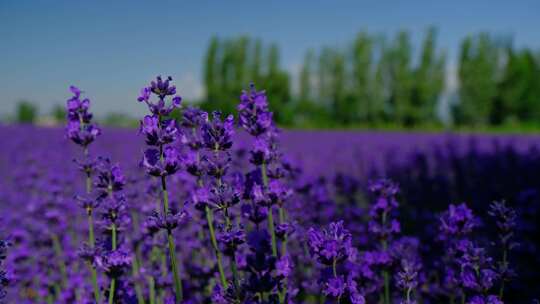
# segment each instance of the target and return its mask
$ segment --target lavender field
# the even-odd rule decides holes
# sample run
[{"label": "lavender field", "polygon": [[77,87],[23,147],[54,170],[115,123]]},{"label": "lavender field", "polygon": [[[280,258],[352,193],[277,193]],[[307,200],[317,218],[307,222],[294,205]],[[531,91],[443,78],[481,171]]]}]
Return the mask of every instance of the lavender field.
[{"label": "lavender field", "polygon": [[[537,287],[540,258],[537,241],[540,200],[540,136],[440,134],[279,130],[274,124],[265,93],[254,88],[239,93],[237,115],[225,117],[218,112],[208,113],[184,105],[169,80],[158,78],[140,92],[139,107],[148,107],[149,115],[141,118],[141,130],[102,128],[93,123],[90,102],[78,88],[71,87],[72,97],[66,102],[68,124],[60,129],[8,124],[0,127],[2,154],[0,158],[0,237],[2,298],[7,303],[378,303],[531,303],[540,297]],[[183,112],[181,121],[168,119],[170,112],[179,109]]]}]

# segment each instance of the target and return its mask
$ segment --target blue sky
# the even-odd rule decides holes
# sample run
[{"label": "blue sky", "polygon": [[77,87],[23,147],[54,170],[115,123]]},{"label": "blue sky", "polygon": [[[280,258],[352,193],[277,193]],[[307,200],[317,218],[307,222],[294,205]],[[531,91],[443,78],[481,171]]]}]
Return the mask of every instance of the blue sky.
[{"label": "blue sky", "polygon": [[38,103],[42,112],[49,111],[53,104],[63,104],[68,95],[67,87],[73,83],[87,91],[93,102],[94,111],[99,115],[112,111],[139,115],[146,110],[135,101],[139,89],[157,74],[174,76],[180,92],[189,100],[202,95],[201,77],[202,61],[208,41],[213,34],[223,37],[245,34],[279,44],[282,57],[282,65],[293,72],[297,71],[306,50],[327,45],[347,46],[359,30],[390,35],[401,29],[410,30],[415,46],[419,43],[427,27],[434,24],[439,30],[438,46],[447,49],[452,66],[461,40],[467,34],[484,31],[513,36],[515,45],[540,48],[540,1],[473,1],[469,0],[439,1],[358,1],[351,0],[327,1],[108,1],[15,1],[5,0],[0,2],[0,116],[12,112],[18,99],[27,99]]}]

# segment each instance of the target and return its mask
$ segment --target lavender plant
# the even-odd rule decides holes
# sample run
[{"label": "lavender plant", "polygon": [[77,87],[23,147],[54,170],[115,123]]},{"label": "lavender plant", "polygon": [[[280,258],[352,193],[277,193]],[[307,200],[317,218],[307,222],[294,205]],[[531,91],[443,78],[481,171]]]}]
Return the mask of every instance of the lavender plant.
[{"label": "lavender plant", "polygon": [[380,247],[376,253],[380,256],[377,259],[382,267],[382,274],[384,282],[384,289],[382,297],[384,303],[390,304],[391,295],[390,286],[390,267],[392,263],[392,259],[388,249],[395,235],[401,231],[400,224],[396,218],[394,212],[398,206],[396,195],[399,190],[398,186],[389,180],[384,179],[373,182],[370,186],[370,191],[376,195],[376,201],[373,205],[370,211],[369,232],[374,234],[378,239],[380,243]]},{"label": "lavender plant", "polygon": [[501,259],[498,263],[497,267],[497,271],[501,281],[498,296],[501,301],[503,300],[505,284],[511,281],[513,277],[515,277],[515,272],[510,265],[509,258],[509,253],[519,245],[515,240],[514,231],[516,227],[517,212],[512,208],[507,206],[505,201],[495,201],[490,206],[489,215],[495,219],[498,231],[498,248],[502,250],[502,254]]},{"label": "lavender plant", "polygon": [[6,259],[7,251],[9,244],[6,240],[0,239],[0,303],[2,303],[6,295],[6,290],[4,289],[8,286],[9,282],[6,272],[3,267],[4,267],[4,260]]},{"label": "lavender plant", "polygon": [[[181,101],[181,97],[176,94],[176,87],[170,84],[171,76],[164,80],[159,75],[156,80],[151,82],[149,87],[142,88],[138,101],[146,103],[152,115],[147,115],[141,122],[141,133],[146,136],[146,143],[151,147],[145,151],[142,163],[148,175],[158,177],[161,182],[162,202],[161,219],[166,222],[169,217],[174,218],[182,218],[172,212],[169,203],[169,199],[167,185],[167,177],[177,172],[180,164],[179,153],[175,146],[170,144],[176,139],[178,130],[175,121],[166,117],[175,109],[180,106]],[[183,292],[181,279],[177,263],[176,250],[176,246],[172,233],[172,229],[165,229],[167,234],[167,238],[170,266],[173,276],[176,301],[183,302]],[[166,97],[173,96],[169,105],[166,104]],[[150,99],[152,94],[158,98],[157,102],[154,102]]]},{"label": "lavender plant", "polygon": [[[91,181],[95,163],[89,156],[89,146],[102,131],[91,121],[93,116],[89,111],[90,103],[89,98],[81,99],[82,90],[72,85],[69,90],[74,94],[67,102],[66,108],[67,118],[67,136],[76,144],[82,147],[83,151],[83,159],[77,162],[81,171],[85,174],[85,179],[86,195],[89,196],[92,191],[92,186]],[[86,212],[88,224],[88,240],[89,252],[93,251],[95,247],[94,218],[93,217],[94,210],[97,206],[97,202],[95,202],[89,197],[78,199],[83,202],[82,205]],[[94,296],[94,300],[99,303],[100,301],[100,292],[98,282],[97,273],[92,261],[93,253],[83,255],[88,258],[87,259],[91,274],[91,281],[93,288]]]},{"label": "lavender plant", "polygon": [[[88,102],[77,88],[72,88],[73,97],[68,101],[68,129],[0,126],[3,147],[8,153],[0,158],[0,208],[3,218],[1,230],[8,230],[11,247],[2,265],[10,280],[5,297],[7,303],[322,303],[503,303],[521,303],[535,297],[535,290],[525,288],[534,277],[534,270],[523,268],[523,260],[535,266],[535,218],[539,201],[534,168],[540,167],[539,154],[531,150],[522,155],[506,151],[495,156],[463,147],[429,148],[429,155],[412,154],[385,159],[383,151],[400,140],[401,136],[388,135],[389,139],[344,133],[279,131],[273,122],[266,93],[252,87],[241,93],[237,126],[233,117],[189,107],[182,110],[179,121],[172,120],[172,111],[179,111],[180,100],[169,78],[159,78],[143,89],[138,101],[146,103],[151,113],[142,119],[140,130],[147,145],[142,158],[132,152],[140,148],[131,129],[108,129],[103,135],[93,123]],[[65,155],[73,154],[72,148],[61,141],[63,131],[81,152],[76,167],[65,163]],[[518,168],[525,177],[489,193],[489,183],[498,184]],[[496,196],[507,195],[515,209],[502,202],[492,203],[487,213],[485,202]],[[380,147],[380,153],[367,154],[359,148],[371,145]],[[421,150],[427,139],[420,136],[410,141]],[[367,182],[378,174],[397,178],[399,183],[386,179]],[[466,193],[470,204],[446,205],[460,199]],[[74,193],[85,211],[82,215],[72,198]],[[93,155],[107,155],[121,163],[110,162],[109,158],[89,157]],[[80,184],[77,169],[82,172],[87,181]],[[317,158],[311,160],[307,150],[317,151]],[[494,219],[495,225],[488,225],[486,215]],[[297,161],[287,155],[301,155]],[[411,143],[398,143],[402,148]]]}]

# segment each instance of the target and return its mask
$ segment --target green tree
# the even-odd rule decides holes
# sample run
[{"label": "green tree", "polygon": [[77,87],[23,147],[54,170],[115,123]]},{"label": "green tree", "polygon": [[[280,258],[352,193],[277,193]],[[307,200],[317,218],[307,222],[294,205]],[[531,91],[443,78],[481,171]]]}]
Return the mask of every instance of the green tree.
[{"label": "green tree", "polygon": [[260,39],[256,39],[253,45],[253,48],[251,58],[252,58],[251,63],[251,70],[249,74],[250,78],[249,81],[253,81],[254,83],[259,84],[262,80],[262,67],[263,69],[262,62],[262,51],[263,51],[262,47],[262,43]]},{"label": "green tree", "polygon": [[274,109],[274,117],[278,123],[290,123],[292,119],[291,115],[292,113],[290,106],[290,82],[288,73],[280,68],[280,58],[278,46],[273,43],[268,50],[267,67],[268,72],[263,83],[257,86],[266,88],[267,94],[271,108]]},{"label": "green tree", "polygon": [[287,72],[281,69],[279,59],[279,48],[275,45],[271,45],[266,51],[260,39],[254,40],[242,35],[241,37],[225,39],[212,38],[205,56],[204,75],[204,81],[206,89],[206,97],[201,106],[207,110],[218,109],[226,114],[235,113],[238,99],[242,89],[247,89],[250,82],[254,81],[258,88],[266,89],[276,120],[281,124],[288,119],[290,111],[288,103],[290,99],[289,76]]},{"label": "green tree", "polygon": [[303,64],[301,68],[300,74],[299,89],[299,97],[300,101],[311,101],[313,97],[312,86],[312,81],[311,81],[314,59],[314,54],[313,50],[308,50],[305,56]]},{"label": "green tree", "polygon": [[390,104],[394,106],[395,112],[394,118],[396,123],[407,126],[414,123],[414,107],[411,102],[411,99],[413,75],[411,65],[411,53],[412,53],[409,34],[404,31],[400,31],[397,36],[393,46],[390,52],[390,68],[391,86],[390,84],[391,97]]},{"label": "green tree", "polygon": [[412,124],[417,124],[423,122],[432,122],[436,120],[436,107],[440,96],[444,88],[445,74],[445,55],[436,53],[436,30],[430,27],[423,42],[419,65],[414,72],[413,84],[411,102],[408,113],[408,117],[412,120]]},{"label": "green tree", "polygon": [[219,79],[220,63],[219,56],[220,40],[215,36],[211,38],[206,54],[205,58],[204,71],[204,83],[206,90],[206,100],[209,102],[214,101],[219,99],[219,89],[220,91]]},{"label": "green tree", "polygon": [[51,115],[54,119],[56,123],[64,123],[66,120],[66,111],[64,106],[58,104],[54,106],[51,112]]},{"label": "green tree", "polygon": [[376,106],[374,103],[376,100],[373,95],[373,85],[374,79],[372,71],[373,51],[373,40],[366,32],[360,32],[357,36],[353,44],[352,51],[353,90],[354,100],[353,106],[358,114],[358,119],[362,122],[372,123],[377,119]]},{"label": "green tree", "polygon": [[490,119],[492,123],[498,124],[510,121],[515,121],[532,122],[540,120],[540,67],[533,54],[530,50],[514,51],[513,47],[507,47],[506,52],[506,63],[502,77],[497,88],[498,93],[491,111]]},{"label": "green tree", "polygon": [[390,44],[383,38],[380,39],[379,44],[380,50],[377,75],[376,75],[379,88],[382,92],[384,103],[384,116],[386,121],[401,125],[410,125],[412,120],[410,113],[411,105],[412,80],[413,76],[411,65],[411,48],[409,34],[402,30]]},{"label": "green tree", "polygon": [[38,111],[36,106],[30,102],[26,101],[20,101],[17,106],[17,122],[22,123],[28,124],[32,124],[35,123]]},{"label": "green tree", "polygon": [[485,32],[478,35],[466,37],[463,41],[461,45],[458,76],[459,76],[459,103],[455,105],[453,112],[455,122],[459,124],[480,125],[488,124],[490,119],[490,114],[493,111],[494,99],[497,93],[498,79],[497,79],[500,66],[500,48],[497,42]]}]

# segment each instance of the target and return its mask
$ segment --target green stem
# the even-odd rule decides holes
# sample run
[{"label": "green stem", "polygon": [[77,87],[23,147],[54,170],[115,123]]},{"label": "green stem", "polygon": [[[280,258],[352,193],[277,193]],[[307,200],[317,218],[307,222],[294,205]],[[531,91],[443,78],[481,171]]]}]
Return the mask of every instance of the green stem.
[{"label": "green stem", "polygon": [[[136,295],[138,304],[145,304],[145,302],[140,282],[139,277],[140,271],[140,267],[141,263],[139,258],[140,246],[137,244],[134,249],[133,257],[132,270],[132,274],[134,281]],[[139,233],[139,222],[137,214],[133,211],[131,212],[132,222],[132,226],[135,233]]]},{"label": "green stem", "polygon": [[112,250],[116,250],[117,248],[117,229],[115,224],[112,224],[111,230],[112,232]]},{"label": "green stem", "polygon": [[[337,262],[335,258],[334,257],[332,264],[332,269],[334,278],[337,278],[337,268],[336,266]],[[341,300],[341,295],[339,295],[337,299],[337,303],[339,304]]]},{"label": "green stem", "polygon": [[[505,284],[504,277],[501,281],[501,285],[499,291],[499,298],[502,302],[503,300]],[[505,248],[503,252],[503,256],[502,263],[503,267],[507,268],[507,249]]]},{"label": "green stem", "polygon": [[95,245],[94,228],[92,212],[92,209],[88,209],[90,210],[87,210],[88,218],[89,236],[89,244],[92,249],[93,247],[94,249]]},{"label": "green stem", "polygon": [[[168,230],[167,232],[167,236],[169,252],[169,257],[171,262],[171,266],[173,273],[176,301],[180,303],[183,301],[183,294],[182,285],[177,265],[176,254],[176,248],[174,240],[172,235],[172,231]],[[168,193],[167,189],[165,176],[161,176],[161,181],[163,200],[163,208],[164,216],[167,216],[169,214],[169,210]],[[161,150],[161,155],[163,159],[163,153]],[[162,145],[160,148],[162,149]]]},{"label": "green stem", "polygon": [[[273,211],[271,206],[269,206],[268,209],[268,213],[267,217],[269,233],[271,234],[272,254],[276,259],[278,255],[277,250],[277,245],[275,232],[274,225],[273,215]],[[261,171],[263,182],[264,188],[267,189],[268,187],[268,180],[266,164],[264,161],[261,166]]]},{"label": "green stem", "polygon": [[114,278],[112,278],[110,284],[109,294],[108,303],[111,304],[114,302],[114,295],[115,291],[116,279]]},{"label": "green stem", "polygon": [[64,256],[60,241],[57,235],[53,233],[51,237],[52,238],[53,246],[56,256],[57,257],[60,270],[62,277],[62,285],[66,287],[67,279],[67,275],[66,266],[64,262]]},{"label": "green stem", "polygon": [[[387,269],[383,269],[384,287],[384,303],[386,304],[390,304],[390,285],[389,287],[390,281],[389,274]],[[384,251],[386,252],[388,247],[387,240],[384,238],[382,241],[382,246]],[[387,216],[386,212],[383,212],[382,217],[382,226],[384,227],[386,223],[386,216]]]},{"label": "green stem", "polygon": [[205,207],[206,217],[210,233],[211,242],[217,259],[218,268],[220,275],[221,284],[224,290],[228,288],[228,286],[227,282],[222,263],[222,257],[217,244],[213,222],[213,211],[207,206]]},{"label": "green stem", "polygon": [[[288,242],[287,234],[285,234],[281,245],[281,254],[282,256],[286,254],[287,250],[287,240]],[[279,220],[280,224],[286,223],[285,222],[285,212],[283,206],[279,206]]]},{"label": "green stem", "polygon": [[391,303],[390,300],[389,281],[389,274],[387,270],[384,270],[383,274],[384,280],[384,299],[386,304],[390,304]]},{"label": "green stem", "polygon": [[236,256],[234,252],[233,253],[231,257],[231,269],[233,276],[233,284],[235,288],[235,289],[236,294],[239,290],[238,272],[237,269]]},{"label": "green stem", "polygon": [[[116,280],[115,278],[111,278],[109,293],[108,303],[111,304],[114,302],[114,297],[116,284]],[[112,250],[116,250],[117,248],[117,231],[116,224],[113,223],[111,227],[112,236],[111,237],[112,246]]]},{"label": "green stem", "polygon": [[[97,281],[97,272],[95,268],[92,264],[93,263],[88,263],[88,266],[90,270],[91,274],[91,280],[93,289],[94,297],[97,301],[99,301],[100,297],[100,292],[99,287]],[[100,303],[101,302],[96,302],[96,303]]]},{"label": "green stem", "polygon": [[156,300],[155,301],[156,296],[155,291],[155,287],[154,278],[150,276],[149,278],[148,276],[149,294],[149,303],[151,304],[155,304]]},{"label": "green stem", "polygon": [[276,240],[274,224],[273,215],[273,211],[271,206],[269,207],[268,208],[268,217],[267,219],[268,223],[268,227],[269,231],[271,231],[272,254],[273,256],[277,258],[278,254],[277,253],[277,244]]},{"label": "green stem", "polygon": [[[283,278],[283,284],[282,289],[279,293],[279,300],[280,304],[281,304],[285,303],[285,299],[287,292],[287,278]],[[281,255],[283,256],[286,254],[287,250],[287,234],[286,234],[282,237],[284,238],[281,244]],[[279,220],[280,224],[286,223],[285,222],[285,213],[283,208],[280,204],[279,209]]]},{"label": "green stem", "polygon": [[[134,281],[136,295],[138,304],[143,304],[145,303],[140,284],[138,279],[139,273],[139,261],[136,253],[133,256],[132,270],[132,274]],[[137,248],[134,251],[137,252]]]},{"label": "green stem", "polygon": [[[100,303],[100,291],[97,278],[97,271],[92,263],[87,263],[90,269],[91,275],[91,282],[93,289],[95,303]],[[89,244],[92,249],[95,247],[95,241],[93,219],[93,211],[90,207],[89,209],[87,209],[89,237]],[[90,194],[92,189],[91,172],[86,171],[86,178],[85,182],[86,188],[86,193]],[[88,158],[88,147],[84,146],[84,154],[85,158]]]},{"label": "green stem", "polygon": [[183,298],[183,294],[182,287],[178,271],[177,263],[176,259],[175,246],[171,231],[168,231],[167,235],[168,241],[169,251],[171,263],[171,266],[173,270],[174,281],[175,287],[175,291],[177,302],[181,303]]}]

